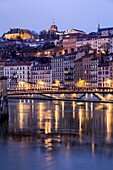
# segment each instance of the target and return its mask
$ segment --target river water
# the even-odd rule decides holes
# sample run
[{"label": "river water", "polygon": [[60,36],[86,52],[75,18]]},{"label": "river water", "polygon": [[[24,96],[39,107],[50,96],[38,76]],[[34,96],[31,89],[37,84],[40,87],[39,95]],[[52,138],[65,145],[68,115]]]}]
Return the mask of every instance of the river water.
[{"label": "river water", "polygon": [[100,170],[113,169],[113,104],[109,103],[100,103],[86,102],[64,101],[33,100],[23,99],[9,99],[9,120],[0,126],[0,165],[1,169],[6,170],[60,170],[64,169],[65,170]]}]

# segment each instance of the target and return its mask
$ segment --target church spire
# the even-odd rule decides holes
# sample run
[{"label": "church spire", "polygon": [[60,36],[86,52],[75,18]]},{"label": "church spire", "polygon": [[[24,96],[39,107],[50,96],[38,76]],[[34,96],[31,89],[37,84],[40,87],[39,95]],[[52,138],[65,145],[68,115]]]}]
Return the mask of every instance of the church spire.
[{"label": "church spire", "polygon": [[53,18],[52,25],[55,25],[55,20]]},{"label": "church spire", "polygon": [[98,23],[97,32],[100,28],[100,23]]}]

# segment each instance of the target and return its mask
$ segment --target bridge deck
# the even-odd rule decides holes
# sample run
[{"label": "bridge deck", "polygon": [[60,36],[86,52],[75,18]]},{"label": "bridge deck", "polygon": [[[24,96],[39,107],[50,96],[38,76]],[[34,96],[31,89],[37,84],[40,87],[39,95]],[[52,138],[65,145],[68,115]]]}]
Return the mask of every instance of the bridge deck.
[{"label": "bridge deck", "polygon": [[66,94],[81,93],[103,93],[101,94],[105,93],[109,94],[113,94],[113,90],[10,90],[6,93],[9,95],[16,95],[31,94]]}]

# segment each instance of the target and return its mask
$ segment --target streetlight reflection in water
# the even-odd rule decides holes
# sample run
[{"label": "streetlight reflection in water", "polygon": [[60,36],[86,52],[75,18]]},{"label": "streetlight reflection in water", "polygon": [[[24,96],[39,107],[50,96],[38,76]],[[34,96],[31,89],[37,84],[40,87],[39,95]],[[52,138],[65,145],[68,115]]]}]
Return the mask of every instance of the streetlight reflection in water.
[{"label": "streetlight reflection in water", "polygon": [[[90,132],[90,136],[92,132],[95,134],[99,134],[103,135],[103,138],[107,140],[105,141],[109,143],[112,137],[113,125],[113,105],[109,103],[104,104],[100,103],[95,103],[91,102],[91,103],[86,102],[82,103],[78,103],[74,101],[45,101],[29,100],[25,99],[27,100],[20,99],[22,100],[15,100],[16,104],[15,107],[10,99],[9,103],[9,111],[10,115],[9,124],[9,129],[13,130],[14,127],[18,129],[25,130],[30,130],[30,128],[36,130],[44,129],[45,133],[47,134],[53,132],[61,133],[66,132],[66,133],[79,132],[81,140],[82,141],[83,132],[84,133],[86,134]],[[14,109],[12,109],[12,104],[13,106]],[[10,124],[12,125],[10,128]],[[16,124],[17,126],[14,125]]]},{"label": "streetlight reflection in water", "polygon": [[[33,159],[33,167],[36,166],[34,169],[38,169],[36,167],[40,169],[54,169],[52,170],[61,169],[69,169],[74,170],[76,166],[78,169],[85,169],[89,170],[93,167],[98,170],[101,169],[105,170],[110,164],[110,157],[113,158],[113,153],[112,149],[113,143],[113,104],[109,103],[83,102],[50,100],[44,100],[10,99],[9,102],[9,120],[8,129],[9,139],[13,140],[17,139],[22,140],[22,144],[27,143],[25,150],[17,149],[19,154],[20,150],[21,150],[22,154],[25,154],[24,159],[25,160],[29,154],[36,155]],[[37,159],[41,162],[39,168],[36,163]],[[105,157],[106,156],[107,163],[105,166]],[[101,161],[101,165],[100,162],[100,158],[104,158]],[[26,131],[28,136],[22,136],[26,134]],[[32,163],[31,159],[28,164]],[[84,164],[85,160],[88,164]],[[25,169],[30,169],[29,166]],[[11,136],[12,133],[15,136]],[[33,154],[30,152],[36,152]],[[18,136],[19,133],[21,136]]]}]

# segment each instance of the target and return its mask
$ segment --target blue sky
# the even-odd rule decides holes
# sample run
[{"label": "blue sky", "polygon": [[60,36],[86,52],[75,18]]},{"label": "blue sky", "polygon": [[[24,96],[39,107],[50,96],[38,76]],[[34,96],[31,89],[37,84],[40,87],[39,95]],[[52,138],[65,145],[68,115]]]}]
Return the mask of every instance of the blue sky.
[{"label": "blue sky", "polygon": [[79,29],[80,29],[88,33],[92,31],[96,31],[96,29],[99,22],[101,26],[102,27],[106,27],[113,26],[113,0],[97,0],[93,1],[89,0],[17,0],[0,0],[0,35],[1,35],[9,30],[9,28],[26,28],[38,32],[47,28],[50,28],[53,19],[55,20],[57,27],[58,25],[59,30],[67,30],[72,28]]}]

